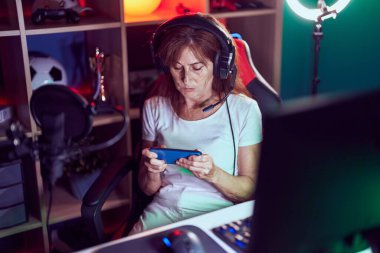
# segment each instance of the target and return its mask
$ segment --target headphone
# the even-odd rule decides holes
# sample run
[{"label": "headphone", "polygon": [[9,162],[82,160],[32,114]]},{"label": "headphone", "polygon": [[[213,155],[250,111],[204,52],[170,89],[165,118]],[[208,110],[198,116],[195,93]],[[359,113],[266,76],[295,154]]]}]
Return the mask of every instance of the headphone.
[{"label": "headphone", "polygon": [[[208,31],[216,37],[219,42],[221,49],[217,53],[214,60],[214,76],[224,80],[231,76],[232,77],[236,76],[235,55],[235,48],[230,37],[223,28],[216,23],[199,14],[186,14],[174,17],[160,25],[153,34],[150,45],[153,58],[158,70],[164,72],[168,73],[168,67],[163,62],[157,54],[158,49],[160,46],[162,38],[166,31],[167,31],[174,27],[181,26],[188,26],[197,29]],[[234,80],[232,80],[230,84],[230,89],[232,90],[234,86]]]}]

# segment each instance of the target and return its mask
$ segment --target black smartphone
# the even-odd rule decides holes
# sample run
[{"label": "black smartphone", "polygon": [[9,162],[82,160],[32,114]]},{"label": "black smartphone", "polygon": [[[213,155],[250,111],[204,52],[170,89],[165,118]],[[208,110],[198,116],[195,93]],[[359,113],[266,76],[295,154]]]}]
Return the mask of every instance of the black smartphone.
[{"label": "black smartphone", "polygon": [[175,164],[178,159],[183,158],[187,158],[190,156],[195,155],[199,155],[203,154],[200,151],[192,150],[175,149],[165,148],[157,148],[151,147],[150,150],[158,155],[157,159],[162,160],[163,160],[168,164]]}]

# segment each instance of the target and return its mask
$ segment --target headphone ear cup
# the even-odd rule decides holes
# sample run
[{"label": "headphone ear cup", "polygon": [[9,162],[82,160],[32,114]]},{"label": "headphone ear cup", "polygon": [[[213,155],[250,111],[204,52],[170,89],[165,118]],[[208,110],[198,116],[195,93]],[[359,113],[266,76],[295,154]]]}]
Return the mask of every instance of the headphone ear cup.
[{"label": "headphone ear cup", "polygon": [[219,50],[215,56],[214,61],[213,72],[214,76],[220,78],[220,53]]},{"label": "headphone ear cup", "polygon": [[231,68],[231,72],[230,79],[231,77],[230,84],[230,90],[232,91],[235,85],[236,78],[238,70],[237,69],[236,65],[234,63],[233,66]]},{"label": "headphone ear cup", "polygon": [[229,57],[224,57],[222,56],[220,51],[219,50],[214,59],[214,70],[213,72],[215,76],[223,80],[227,79],[230,75],[231,73],[231,69],[229,65]]}]

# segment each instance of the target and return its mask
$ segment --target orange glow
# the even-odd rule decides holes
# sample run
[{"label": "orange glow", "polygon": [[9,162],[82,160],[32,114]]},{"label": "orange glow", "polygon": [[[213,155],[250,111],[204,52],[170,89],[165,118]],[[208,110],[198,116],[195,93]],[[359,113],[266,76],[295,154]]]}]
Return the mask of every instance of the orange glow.
[{"label": "orange glow", "polygon": [[124,13],[127,15],[133,15],[137,16],[150,14],[151,13],[155,10],[156,10],[159,5],[161,2],[161,0],[124,0]]}]

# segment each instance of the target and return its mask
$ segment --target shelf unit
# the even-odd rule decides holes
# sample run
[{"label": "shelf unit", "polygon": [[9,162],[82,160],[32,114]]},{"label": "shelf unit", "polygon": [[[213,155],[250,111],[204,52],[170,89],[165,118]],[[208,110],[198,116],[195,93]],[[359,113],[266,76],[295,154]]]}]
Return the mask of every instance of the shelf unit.
[{"label": "shelf unit", "polygon": [[[82,35],[81,47],[84,57],[92,56],[98,46],[109,58],[108,67],[105,73],[105,78],[111,103],[120,106],[127,112],[132,123],[125,138],[109,150],[111,159],[114,157],[130,155],[134,152],[134,140],[138,126],[132,122],[139,119],[140,112],[138,106],[132,103],[131,76],[136,72],[154,69],[149,50],[149,39],[153,30],[164,21],[179,14],[175,9],[180,2],[192,11],[210,13],[224,22],[231,32],[239,32],[250,45],[256,66],[267,80],[278,92],[280,88],[280,75],[283,1],[271,0],[262,0],[266,8],[214,12],[210,7],[212,0],[163,0],[158,8],[151,14],[143,16],[130,16],[123,12],[123,0],[99,0],[83,1],[95,11],[89,15],[82,16],[79,24],[69,24],[62,20],[47,20],[45,24],[35,25],[31,23],[31,12],[33,0],[1,0],[0,5],[0,105],[12,106],[14,118],[22,124],[29,138],[36,138],[40,133],[29,111],[29,102],[33,92],[29,62],[29,51],[36,49],[36,43],[30,43],[40,40],[44,42],[40,47],[37,43],[37,49],[45,49],[50,47],[59,47],[58,51],[69,55],[73,49],[65,44],[57,45],[55,37],[65,35]],[[0,230],[0,247],[3,252],[39,252],[48,252],[48,232],[46,219],[47,211],[46,190],[40,174],[40,162],[26,159],[23,163],[25,184],[25,196],[27,207],[28,222],[14,227]],[[58,184],[53,190],[53,203],[50,224],[58,224],[80,217],[80,201],[71,196],[65,187]],[[113,194],[105,206],[104,211],[130,205],[131,196],[130,175],[122,185],[124,187]],[[121,117],[113,115],[101,115],[95,117],[93,125],[97,135],[102,135],[103,129],[112,129],[121,122]],[[6,136],[0,132],[0,142],[5,142]],[[88,81],[91,76],[88,72],[83,77]]]}]

